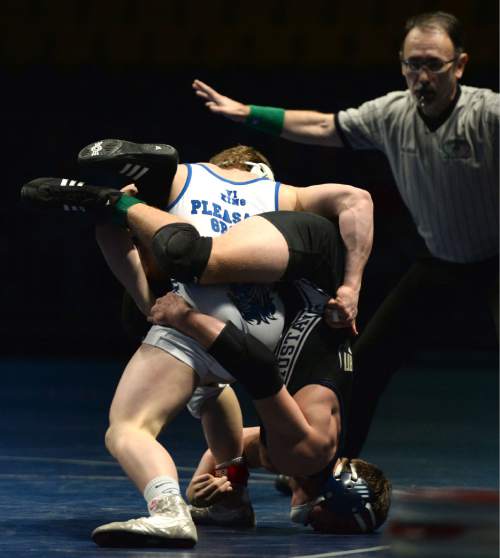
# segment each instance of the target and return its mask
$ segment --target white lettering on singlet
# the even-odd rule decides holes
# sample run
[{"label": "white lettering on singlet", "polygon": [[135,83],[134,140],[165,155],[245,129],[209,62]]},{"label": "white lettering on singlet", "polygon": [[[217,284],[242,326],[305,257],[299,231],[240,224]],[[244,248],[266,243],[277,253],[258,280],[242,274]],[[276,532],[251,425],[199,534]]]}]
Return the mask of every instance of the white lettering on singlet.
[{"label": "white lettering on singlet", "polygon": [[291,377],[296,361],[305,342],[310,333],[318,321],[322,319],[322,316],[312,312],[303,311],[298,314],[288,329],[279,346],[276,352],[277,360],[279,371],[286,386]]}]

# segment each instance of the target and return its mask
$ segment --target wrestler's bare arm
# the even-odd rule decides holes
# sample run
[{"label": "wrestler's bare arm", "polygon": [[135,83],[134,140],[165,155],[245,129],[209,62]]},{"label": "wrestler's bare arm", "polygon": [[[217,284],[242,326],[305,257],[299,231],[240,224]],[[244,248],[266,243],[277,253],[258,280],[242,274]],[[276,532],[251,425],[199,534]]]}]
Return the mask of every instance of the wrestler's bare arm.
[{"label": "wrestler's bare arm", "polygon": [[329,219],[338,218],[341,235],[345,245],[347,254],[347,262],[344,283],[359,291],[363,270],[371,251],[373,240],[373,203],[370,195],[366,190],[343,184],[324,184],[300,188],[283,185],[285,192],[291,188],[296,197],[295,207],[286,207],[292,203],[292,194],[283,196],[284,206],[279,209],[290,209],[309,212],[321,215]]},{"label": "wrestler's bare arm", "polygon": [[149,286],[146,274],[143,268],[138,250],[134,245],[128,232],[116,226],[109,224],[104,225],[100,225],[96,227],[96,240],[109,267],[115,276],[134,300],[136,304],[143,314],[148,315],[150,309],[154,302],[155,298]]},{"label": "wrestler's bare arm", "polygon": [[[215,502],[221,494],[232,491],[231,483],[227,479],[227,477],[216,477],[214,474],[216,463],[211,451],[208,448],[203,455],[191,480],[186,490],[186,494],[189,502],[195,505],[202,506],[206,506]],[[246,463],[249,468],[258,468],[262,466],[260,458],[260,454],[259,427],[247,427],[243,429],[243,453]]]},{"label": "wrestler's bare arm", "polygon": [[323,184],[300,188],[283,185],[280,192],[280,209],[285,209],[310,212],[318,214],[330,219],[338,218],[340,231],[346,250],[346,261],[343,284],[328,305],[329,309],[339,311],[343,320],[336,320],[334,325],[328,312],[325,316],[331,325],[343,327],[353,322],[357,313],[357,306],[364,268],[370,254],[373,242],[373,204],[370,194],[365,190],[348,185],[340,184]]},{"label": "wrestler's bare arm", "polygon": [[[106,261],[114,275],[131,296],[142,313],[148,315],[155,298],[148,284],[148,278],[158,280],[162,278],[162,274],[159,270],[151,251],[149,242],[141,242],[140,230],[138,235],[139,248],[132,242],[130,233],[122,228],[109,224],[96,226],[96,239]],[[170,203],[177,198],[185,182],[187,175],[187,169],[185,165],[179,165],[171,185],[165,185],[165,201]],[[127,195],[137,195],[140,199],[141,193],[135,185],[128,185],[121,190]],[[153,210],[155,215],[160,215],[160,221],[165,212],[158,210]]]}]

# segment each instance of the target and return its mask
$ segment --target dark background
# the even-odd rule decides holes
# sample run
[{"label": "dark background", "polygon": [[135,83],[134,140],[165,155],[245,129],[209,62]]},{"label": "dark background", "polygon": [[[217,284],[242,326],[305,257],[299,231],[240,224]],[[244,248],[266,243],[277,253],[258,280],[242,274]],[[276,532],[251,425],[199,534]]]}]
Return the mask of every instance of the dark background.
[{"label": "dark background", "polygon": [[[135,347],[125,336],[120,325],[121,290],[106,267],[94,241],[92,228],[21,211],[18,200],[21,184],[38,176],[75,176],[77,151],[94,140],[111,137],[148,142],[166,142],[178,147],[183,162],[202,161],[220,149],[239,143],[255,145],[271,159],[277,176],[285,183],[303,185],[329,181],[344,182],[370,189],[376,205],[376,234],[373,254],[368,265],[359,321],[361,327],[422,247],[396,189],[383,155],[300,145],[266,136],[210,114],[191,91],[192,78],[200,78],[224,93],[243,102],[335,112],[405,86],[396,60],[405,18],[426,10],[442,9],[454,12],[465,24],[467,49],[472,56],[463,83],[498,90],[498,3],[494,1],[370,1],[353,2],[272,0],[249,3],[221,0],[208,2],[180,1],[19,0],[2,2],[0,52],[2,185],[0,259],[2,265],[0,347],[5,355],[64,355],[122,357]],[[440,338],[429,338],[429,348],[497,351],[491,322],[485,310],[477,311],[471,328],[468,305],[449,316]]]}]

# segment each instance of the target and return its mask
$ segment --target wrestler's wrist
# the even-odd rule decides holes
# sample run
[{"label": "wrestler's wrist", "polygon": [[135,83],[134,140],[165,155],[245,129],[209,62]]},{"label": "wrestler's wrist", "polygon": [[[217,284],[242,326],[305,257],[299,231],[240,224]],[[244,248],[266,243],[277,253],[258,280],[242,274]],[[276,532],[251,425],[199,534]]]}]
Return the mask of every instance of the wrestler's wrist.
[{"label": "wrestler's wrist", "polygon": [[191,307],[187,307],[177,312],[173,320],[171,320],[171,325],[183,333],[192,336],[192,332],[196,330],[196,326],[195,311]]},{"label": "wrestler's wrist", "polygon": [[225,326],[225,324],[217,319],[202,313],[190,307],[182,311],[184,312],[178,316],[179,320],[179,325],[171,324],[177,329],[183,333],[193,338],[206,348],[210,347]]},{"label": "wrestler's wrist", "polygon": [[344,282],[338,287],[337,291],[343,289],[348,289],[354,293],[359,295],[361,288],[361,281],[355,280],[344,280]]}]

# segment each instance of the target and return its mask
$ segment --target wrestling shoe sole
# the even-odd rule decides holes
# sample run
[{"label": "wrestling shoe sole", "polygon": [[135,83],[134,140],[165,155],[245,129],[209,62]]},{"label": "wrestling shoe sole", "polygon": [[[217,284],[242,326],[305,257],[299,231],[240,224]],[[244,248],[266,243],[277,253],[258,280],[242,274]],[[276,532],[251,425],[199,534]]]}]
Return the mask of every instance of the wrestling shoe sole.
[{"label": "wrestling shoe sole", "polygon": [[118,139],[105,139],[90,144],[82,149],[78,155],[78,162],[81,166],[88,167],[102,168],[113,172],[127,178],[131,182],[140,180],[152,169],[173,171],[177,166],[179,159],[177,149],[167,144],[140,144]]},{"label": "wrestling shoe sole", "polygon": [[159,548],[192,548],[197,542],[191,538],[175,538],[161,537],[149,534],[143,534],[123,531],[121,530],[109,530],[105,532],[93,533],[91,538],[99,547],[124,548],[138,548],[142,547]]},{"label": "wrestling shoe sole", "polygon": [[82,211],[101,209],[116,202],[122,195],[118,190],[88,185],[80,181],[64,178],[42,177],[33,180],[23,185],[20,196],[22,205],[27,208],[40,209],[57,209],[65,211]]}]

